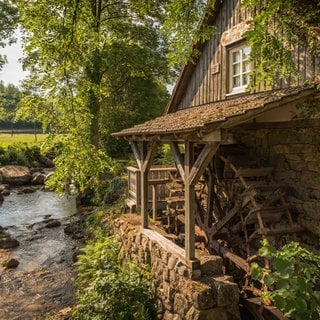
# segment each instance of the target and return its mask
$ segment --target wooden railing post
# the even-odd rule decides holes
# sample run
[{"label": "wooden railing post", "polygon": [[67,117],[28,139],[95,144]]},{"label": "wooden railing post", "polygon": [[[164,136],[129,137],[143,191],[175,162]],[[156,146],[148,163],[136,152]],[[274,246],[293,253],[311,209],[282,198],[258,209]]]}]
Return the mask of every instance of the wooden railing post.
[{"label": "wooden railing post", "polygon": [[146,141],[136,142],[138,141],[132,141],[131,146],[135,156],[140,172],[140,184],[141,190],[140,188],[141,204],[141,223],[143,228],[148,228],[148,173],[157,148],[158,144],[157,142],[151,142],[148,148],[148,142]]}]

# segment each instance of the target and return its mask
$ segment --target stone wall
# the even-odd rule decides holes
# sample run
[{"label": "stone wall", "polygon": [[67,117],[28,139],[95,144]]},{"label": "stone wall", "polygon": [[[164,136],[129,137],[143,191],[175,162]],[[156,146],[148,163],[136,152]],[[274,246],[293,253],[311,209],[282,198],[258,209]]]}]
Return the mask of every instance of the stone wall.
[{"label": "stone wall", "polygon": [[283,182],[289,186],[288,191],[287,199],[296,215],[299,224],[305,228],[307,232],[302,234],[302,240],[309,244],[316,250],[320,250],[320,142],[320,120],[307,121],[298,121],[273,125],[255,126],[234,130],[233,133],[238,142],[241,142],[254,149],[259,156],[268,160],[274,167],[274,178],[278,181]]},{"label": "stone wall", "polygon": [[238,306],[239,294],[237,284],[233,283],[231,277],[222,274],[223,261],[221,257],[209,255],[202,252],[197,252],[197,259],[191,262],[185,261],[183,256],[184,250],[179,247],[172,242],[151,229],[141,229],[138,222],[134,223],[133,215],[126,215],[115,222],[115,232],[120,235],[122,240],[122,245],[126,256],[132,258],[137,258],[140,263],[150,265],[156,302],[158,313],[158,319],[171,320],[231,320],[240,319]]}]

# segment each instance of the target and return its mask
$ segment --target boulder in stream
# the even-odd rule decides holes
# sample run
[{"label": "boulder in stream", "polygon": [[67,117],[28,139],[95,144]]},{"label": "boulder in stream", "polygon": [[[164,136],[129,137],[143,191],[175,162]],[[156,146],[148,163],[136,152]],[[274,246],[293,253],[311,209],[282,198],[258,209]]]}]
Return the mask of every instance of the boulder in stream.
[{"label": "boulder in stream", "polygon": [[46,179],[47,176],[48,175],[41,172],[34,172],[32,176],[31,183],[37,185],[43,185]]},{"label": "boulder in stream", "polygon": [[18,267],[19,263],[19,261],[13,258],[11,258],[7,260],[2,263],[2,266],[8,269],[13,269]]},{"label": "boulder in stream", "polygon": [[51,220],[47,222],[46,221],[45,228],[55,228],[61,226],[61,222],[58,220]]},{"label": "boulder in stream", "polygon": [[2,181],[11,185],[22,185],[30,182],[31,178],[31,173],[28,167],[24,166],[12,165],[8,165],[0,168],[0,174],[2,178]]},{"label": "boulder in stream", "polygon": [[8,249],[17,248],[15,247],[19,246],[19,241],[15,239],[9,238],[0,238],[0,249]]}]

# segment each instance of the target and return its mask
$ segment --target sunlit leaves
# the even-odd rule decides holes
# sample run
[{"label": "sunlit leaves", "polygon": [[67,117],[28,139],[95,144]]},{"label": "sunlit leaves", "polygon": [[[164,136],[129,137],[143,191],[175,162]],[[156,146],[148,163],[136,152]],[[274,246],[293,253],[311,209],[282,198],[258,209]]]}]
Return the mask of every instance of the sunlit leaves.
[{"label": "sunlit leaves", "polygon": [[320,5],[319,1],[311,0],[307,1],[303,0],[277,0],[269,1],[249,0],[244,0],[243,5],[253,11],[252,29],[246,33],[248,43],[252,46],[251,57],[255,64],[254,76],[252,79],[252,84],[257,85],[265,80],[267,86],[273,85],[276,79],[284,79],[290,77],[297,78],[299,75],[293,60],[294,58],[293,52],[296,50],[297,46],[306,46],[308,53],[319,55],[320,51]]},{"label": "sunlit leaves", "polygon": [[200,53],[196,51],[193,46],[197,42],[203,42],[209,38],[214,33],[215,29],[213,26],[203,25],[200,29],[200,23],[205,17],[205,15],[210,13],[214,7],[216,1],[196,0],[172,0],[167,2],[165,8],[165,17],[162,29],[168,40],[170,49],[168,56],[170,61],[173,66],[180,65],[195,57]]},{"label": "sunlit leaves", "polygon": [[[24,32],[26,57],[24,64],[31,72],[29,78],[24,84],[24,90],[20,113],[21,117],[35,117],[54,133],[64,136],[64,145],[56,161],[57,169],[51,184],[59,188],[66,182],[73,182],[81,191],[87,186],[97,182],[100,173],[106,170],[113,170],[107,156],[109,139],[104,139],[105,135],[133,124],[132,119],[122,123],[123,127],[115,126],[109,110],[115,110],[116,115],[127,109],[126,113],[135,115],[134,121],[138,121],[139,108],[145,104],[145,89],[134,84],[145,82],[151,84],[151,92],[156,88],[165,91],[165,87],[172,75],[167,63],[165,43],[158,32],[160,15],[154,10],[162,6],[162,1],[140,2],[136,0],[127,1],[119,0],[114,1],[104,0],[62,0],[52,1],[46,0],[32,1],[18,0]],[[155,94],[148,107],[157,110],[163,109],[165,96]],[[117,155],[124,155],[119,150]],[[133,93],[132,86],[137,91]]]},{"label": "sunlit leaves", "polygon": [[320,291],[318,287],[320,278],[320,257],[302,247],[297,242],[292,242],[284,246],[281,250],[277,250],[270,245],[265,239],[259,251],[260,255],[270,260],[271,264],[271,268],[262,268],[256,263],[251,263],[251,276],[253,280],[258,280],[269,287],[271,291],[265,292],[265,298],[271,298],[275,305],[289,317],[298,320],[303,319],[307,320],[318,319],[320,315],[319,301]]},{"label": "sunlit leaves", "polygon": [[[5,45],[14,43],[15,41],[14,33],[17,26],[18,17],[18,13],[17,8],[13,5],[11,1],[7,0],[3,0],[1,1],[0,2],[0,47],[4,47]],[[1,55],[0,56],[0,70],[1,70],[3,66],[7,61],[5,56]]]},{"label": "sunlit leaves", "polygon": [[77,320],[105,319],[114,320],[144,320],[151,319],[153,315],[151,284],[147,276],[151,273],[134,262],[122,261],[119,241],[116,237],[110,236],[101,239],[95,242],[88,243],[79,257],[77,264],[79,272],[78,279],[78,284],[82,287],[78,292],[78,301],[73,311],[72,319]]}]

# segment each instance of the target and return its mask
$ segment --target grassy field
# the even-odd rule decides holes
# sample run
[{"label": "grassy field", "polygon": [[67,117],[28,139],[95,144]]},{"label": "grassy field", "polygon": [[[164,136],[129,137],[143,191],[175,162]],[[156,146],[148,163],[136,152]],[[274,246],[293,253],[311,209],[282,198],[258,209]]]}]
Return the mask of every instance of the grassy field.
[{"label": "grassy field", "polygon": [[11,133],[0,133],[0,146],[5,148],[16,143],[26,143],[32,145],[40,143],[47,137],[47,134],[39,133],[36,134],[36,136],[32,133],[14,133],[12,136]]}]

